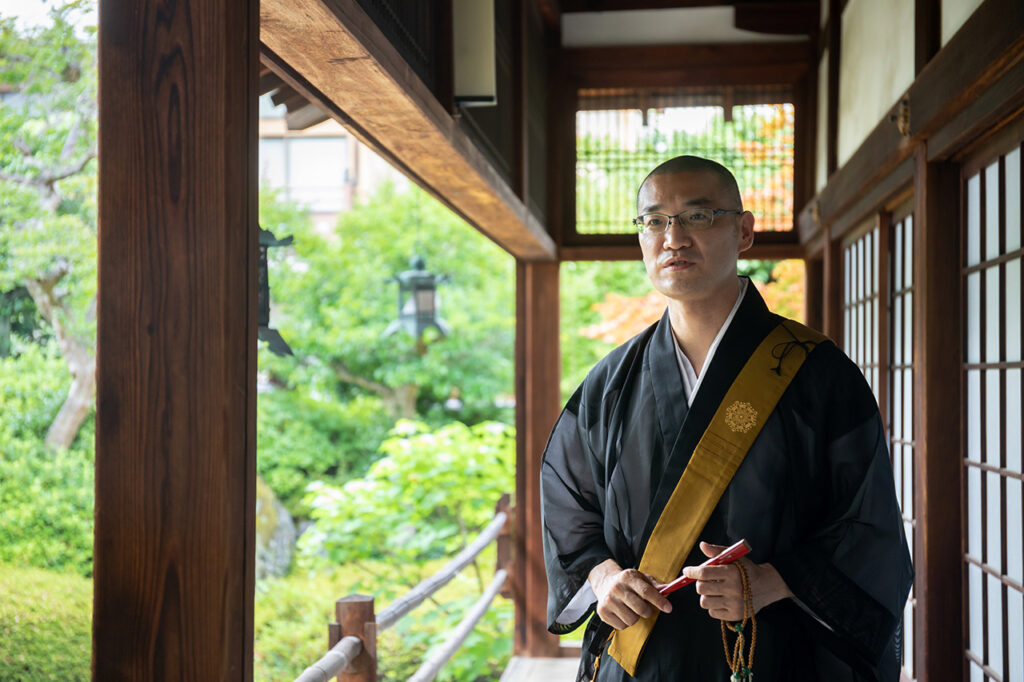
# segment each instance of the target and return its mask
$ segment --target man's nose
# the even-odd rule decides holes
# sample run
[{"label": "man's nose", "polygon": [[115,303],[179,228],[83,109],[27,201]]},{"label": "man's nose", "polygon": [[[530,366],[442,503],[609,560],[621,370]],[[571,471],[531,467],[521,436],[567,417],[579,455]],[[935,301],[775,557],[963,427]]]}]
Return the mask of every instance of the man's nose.
[{"label": "man's nose", "polygon": [[688,230],[682,227],[678,217],[673,217],[670,222],[664,233],[663,244],[664,248],[672,250],[680,248],[691,243],[691,236]]}]

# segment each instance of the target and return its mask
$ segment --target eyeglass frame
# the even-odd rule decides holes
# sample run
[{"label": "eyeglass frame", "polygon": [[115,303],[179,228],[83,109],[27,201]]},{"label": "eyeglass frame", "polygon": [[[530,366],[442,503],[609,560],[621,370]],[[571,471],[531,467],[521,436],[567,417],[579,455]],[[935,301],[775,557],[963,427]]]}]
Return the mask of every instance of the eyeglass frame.
[{"label": "eyeglass frame", "polygon": [[[709,229],[713,226],[715,218],[720,215],[733,214],[741,214],[745,212],[743,209],[709,209],[702,207],[694,207],[673,215],[657,212],[650,212],[642,214],[632,219],[633,226],[638,228],[638,234],[664,234],[669,228],[674,221],[684,229],[693,230],[692,226],[683,225],[679,220],[681,216],[697,211],[705,211],[710,210],[712,213],[711,221],[706,228],[697,228],[696,232]],[[660,230],[652,230],[646,227],[643,222],[643,217],[651,215],[662,216],[666,218],[666,223],[664,228]]]}]

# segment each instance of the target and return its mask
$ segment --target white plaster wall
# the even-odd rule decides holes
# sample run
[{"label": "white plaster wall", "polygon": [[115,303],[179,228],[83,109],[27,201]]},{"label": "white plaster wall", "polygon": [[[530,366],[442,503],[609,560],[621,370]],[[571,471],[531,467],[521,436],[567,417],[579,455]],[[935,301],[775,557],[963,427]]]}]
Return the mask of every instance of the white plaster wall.
[{"label": "white plaster wall", "polygon": [[983,0],[941,0],[941,46],[945,45],[978,7],[982,4]]},{"label": "white plaster wall", "polygon": [[829,51],[825,48],[820,62],[818,74],[816,148],[815,191],[819,191],[826,185],[828,176],[827,167],[827,112],[828,106],[827,89],[828,85]]},{"label": "white plaster wall", "polygon": [[914,0],[850,0],[842,16],[839,99],[838,161],[840,168],[849,158],[914,80]]}]

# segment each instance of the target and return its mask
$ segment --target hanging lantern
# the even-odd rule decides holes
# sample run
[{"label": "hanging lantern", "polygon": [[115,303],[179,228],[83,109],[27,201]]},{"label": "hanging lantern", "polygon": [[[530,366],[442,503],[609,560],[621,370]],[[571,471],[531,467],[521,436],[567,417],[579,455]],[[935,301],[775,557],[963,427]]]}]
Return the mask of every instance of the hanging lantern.
[{"label": "hanging lantern", "polygon": [[271,351],[277,355],[281,356],[293,354],[290,348],[277,330],[269,328],[270,301],[267,252],[269,247],[274,247],[290,245],[293,241],[293,237],[289,236],[283,239],[277,239],[272,232],[258,227],[259,232],[258,241],[259,255],[257,288],[258,300],[258,339],[267,342]]},{"label": "hanging lantern", "polygon": [[403,329],[419,342],[429,326],[436,328],[442,337],[450,333],[450,328],[438,315],[440,304],[436,285],[448,281],[448,277],[444,275],[436,276],[425,269],[425,260],[417,255],[410,260],[410,268],[387,281],[396,281],[399,285],[398,300],[399,318],[392,322],[383,333],[385,337],[396,333],[399,329]]}]

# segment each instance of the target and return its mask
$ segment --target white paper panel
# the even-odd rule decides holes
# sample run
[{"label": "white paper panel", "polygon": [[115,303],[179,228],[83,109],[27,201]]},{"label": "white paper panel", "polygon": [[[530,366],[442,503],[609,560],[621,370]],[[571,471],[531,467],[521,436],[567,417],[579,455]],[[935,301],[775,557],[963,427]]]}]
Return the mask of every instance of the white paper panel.
[{"label": "white paper panel", "polygon": [[974,272],[967,276],[967,362],[972,363],[978,363],[981,359],[980,351],[981,323],[980,284],[980,272]]},{"label": "white paper panel", "polygon": [[912,344],[913,346],[913,292],[907,292],[904,297],[904,332],[903,337],[904,347],[903,352],[904,362],[909,365],[912,361],[913,355]]},{"label": "white paper panel", "polygon": [[1024,583],[1024,556],[1022,556],[1022,506],[1022,483],[1019,479],[1006,478],[1006,532],[1007,564],[1006,575],[1019,583]]},{"label": "white paper panel", "polygon": [[982,534],[981,511],[982,502],[981,495],[981,470],[976,467],[967,467],[968,481],[968,554],[980,560],[982,559]]},{"label": "white paper panel", "polygon": [[904,267],[904,287],[909,287],[913,286],[913,217],[908,215],[904,222],[905,223],[906,235]]},{"label": "white paper panel", "polygon": [[904,491],[902,508],[906,516],[914,517],[914,487],[913,464],[913,454],[911,446],[900,446],[903,450],[903,483]]},{"label": "white paper panel", "polygon": [[999,266],[993,266],[985,270],[985,307],[986,311],[985,332],[985,361],[990,362],[1000,362],[1000,305]]},{"label": "white paper panel", "polygon": [[984,421],[986,425],[985,432],[986,441],[984,446],[985,454],[985,462],[994,466],[1002,466],[1001,435],[1001,393],[999,381],[1000,375],[999,370],[985,370],[985,394],[986,400]]},{"label": "white paper panel", "polygon": [[878,364],[879,360],[878,355],[878,332],[879,328],[878,309],[878,300],[877,296],[872,299],[870,304],[872,317],[871,330],[869,337],[870,353],[870,364]]},{"label": "white paper panel", "polygon": [[913,637],[914,629],[914,612],[909,600],[904,609],[904,621],[902,630],[904,635],[903,656],[903,666],[909,675],[913,677],[914,641]]},{"label": "white paper panel", "polygon": [[1008,622],[1008,641],[1011,643],[1009,647],[1009,667],[1007,681],[1013,681],[1024,680],[1024,595],[1017,590],[1009,589],[1007,602]]},{"label": "white paper panel", "polygon": [[1022,448],[1024,444],[1022,440],[1022,399],[1021,370],[1017,369],[1006,370],[1005,376],[1006,386],[1005,404],[1006,426],[1006,454],[1005,467],[1018,473],[1022,473]]},{"label": "white paper panel", "polygon": [[967,185],[967,265],[971,266],[980,262],[981,247],[980,194],[980,173],[969,179]]},{"label": "white paper panel", "polygon": [[981,670],[972,660],[969,664],[970,670],[970,682],[985,682],[986,679]]},{"label": "white paper panel", "polygon": [[907,440],[913,440],[914,435],[913,428],[913,407],[914,403],[913,396],[913,375],[912,371],[908,370],[904,372],[903,381],[903,390],[905,398],[903,404],[903,427]]},{"label": "white paper panel", "polygon": [[893,356],[891,359],[892,364],[896,365],[900,365],[904,363],[902,352],[903,340],[902,336],[903,332],[903,306],[901,298],[897,297],[893,301],[891,308],[892,320],[892,350]]},{"label": "white paper panel", "polygon": [[987,541],[984,561],[997,570],[1002,571],[1002,514],[1001,475],[991,472],[985,472],[986,484],[985,494],[986,500],[986,529]]},{"label": "white paper panel", "polygon": [[893,370],[891,387],[893,400],[891,418],[889,421],[893,431],[893,437],[898,440],[903,438],[903,370]]},{"label": "white paper panel", "polygon": [[983,598],[982,593],[983,575],[980,568],[972,564],[967,564],[968,580],[969,649],[980,657],[984,659],[983,640]]},{"label": "white paper panel", "polygon": [[1021,206],[1020,202],[1021,182],[1021,157],[1020,148],[1018,147],[1004,157],[1005,167],[1005,213],[1006,251],[1011,252],[1021,248]]},{"label": "white paper panel", "polygon": [[993,575],[986,575],[988,611],[988,630],[987,635],[989,659],[988,664],[1001,678],[1003,674],[1003,623],[1002,600],[1002,582]]},{"label": "white paper panel", "polygon": [[1013,260],[1005,264],[1006,309],[1005,314],[1006,336],[1006,360],[1010,362],[1016,362],[1021,360],[1021,264],[1021,260]]},{"label": "white paper panel", "polygon": [[985,219],[985,236],[984,253],[987,260],[999,256],[999,188],[998,161],[985,168],[985,175],[984,196],[986,214]]},{"label": "white paper panel", "polygon": [[904,240],[903,233],[905,221],[901,221],[895,224],[894,245],[892,256],[891,267],[893,274],[892,281],[893,283],[893,291],[900,291],[903,287],[903,260]]},{"label": "white paper panel", "polygon": [[981,370],[969,370],[967,378],[967,409],[968,421],[967,425],[968,435],[968,458],[975,461],[981,461]]}]

